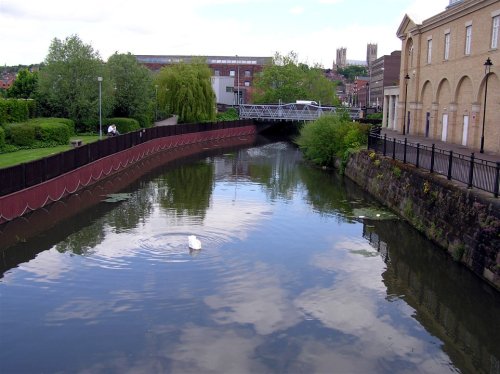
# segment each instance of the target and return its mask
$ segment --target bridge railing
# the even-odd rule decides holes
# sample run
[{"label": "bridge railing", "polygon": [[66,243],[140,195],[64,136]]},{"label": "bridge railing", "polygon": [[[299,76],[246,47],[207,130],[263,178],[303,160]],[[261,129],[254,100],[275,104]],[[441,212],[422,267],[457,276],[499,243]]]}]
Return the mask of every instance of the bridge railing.
[{"label": "bridge railing", "polygon": [[[304,104],[264,104],[258,105],[248,104],[239,106],[239,113],[240,119],[270,120],[273,121],[313,121],[325,114],[335,113],[339,110],[346,110],[343,108],[339,108],[331,106],[320,106]],[[352,119],[356,119],[360,118],[361,109],[357,108],[347,108]]]}]

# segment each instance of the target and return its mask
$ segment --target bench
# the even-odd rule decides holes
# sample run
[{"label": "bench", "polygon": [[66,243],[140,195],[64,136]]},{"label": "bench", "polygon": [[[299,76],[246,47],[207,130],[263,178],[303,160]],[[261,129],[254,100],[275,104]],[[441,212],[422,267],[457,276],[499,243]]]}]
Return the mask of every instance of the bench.
[{"label": "bench", "polygon": [[71,145],[75,148],[83,145],[83,141],[80,139],[73,139],[75,140],[71,140]]}]

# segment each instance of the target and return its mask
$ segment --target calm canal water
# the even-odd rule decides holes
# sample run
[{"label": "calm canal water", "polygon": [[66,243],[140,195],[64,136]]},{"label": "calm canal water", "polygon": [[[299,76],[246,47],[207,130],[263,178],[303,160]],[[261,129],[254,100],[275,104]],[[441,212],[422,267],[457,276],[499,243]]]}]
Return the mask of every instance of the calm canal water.
[{"label": "calm canal water", "polygon": [[[422,373],[500,373],[500,295],[450,259],[410,227],[388,213],[353,184],[328,171],[312,169],[302,162],[300,152],[284,141],[231,150],[218,151],[162,165],[111,196],[100,196],[106,185],[80,195],[78,203],[83,211],[69,215],[70,199],[52,207],[43,222],[63,216],[64,220],[26,238],[18,230],[15,243],[2,250],[2,276],[0,280],[0,373]],[[202,242],[201,251],[189,251],[187,238],[194,233]],[[3,227],[0,238],[4,244],[12,241],[9,225]],[[27,217],[20,224],[32,230],[36,217]],[[85,205],[97,196],[101,202]]]}]

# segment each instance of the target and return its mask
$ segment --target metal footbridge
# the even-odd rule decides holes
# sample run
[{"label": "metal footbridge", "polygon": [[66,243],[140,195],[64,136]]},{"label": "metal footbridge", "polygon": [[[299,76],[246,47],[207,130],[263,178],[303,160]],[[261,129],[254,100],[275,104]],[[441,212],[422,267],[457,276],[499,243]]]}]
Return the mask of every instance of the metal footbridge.
[{"label": "metal footbridge", "polygon": [[339,110],[348,110],[350,117],[354,120],[360,118],[361,108],[339,108],[331,106],[321,106],[309,104],[301,104],[291,103],[289,104],[269,104],[259,105],[245,104],[239,105],[239,115],[240,119],[251,119],[269,121],[313,121],[325,114],[331,114],[335,113]]}]

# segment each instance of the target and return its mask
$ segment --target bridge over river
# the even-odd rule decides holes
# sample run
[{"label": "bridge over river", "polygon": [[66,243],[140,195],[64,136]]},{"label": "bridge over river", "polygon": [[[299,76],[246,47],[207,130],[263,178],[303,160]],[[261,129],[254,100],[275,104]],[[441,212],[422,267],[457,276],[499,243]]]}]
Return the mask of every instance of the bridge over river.
[{"label": "bridge over river", "polygon": [[301,104],[291,103],[289,104],[271,104],[255,105],[251,104],[239,105],[239,113],[240,119],[248,119],[272,121],[312,121],[325,114],[335,113],[339,110],[348,110],[352,119],[356,119],[360,118],[361,108],[339,108],[331,106],[324,106],[308,104]]}]

